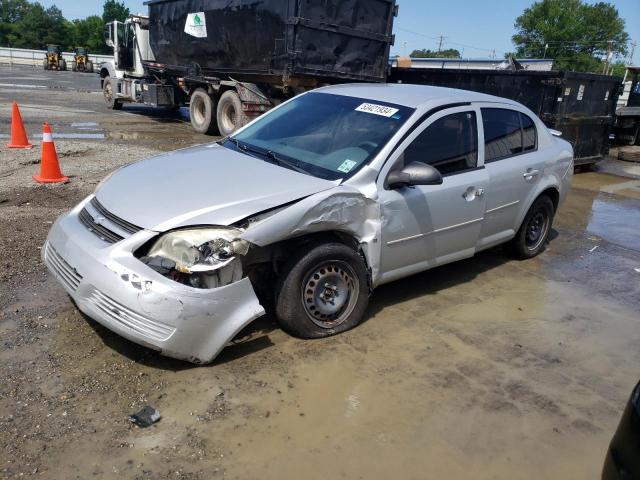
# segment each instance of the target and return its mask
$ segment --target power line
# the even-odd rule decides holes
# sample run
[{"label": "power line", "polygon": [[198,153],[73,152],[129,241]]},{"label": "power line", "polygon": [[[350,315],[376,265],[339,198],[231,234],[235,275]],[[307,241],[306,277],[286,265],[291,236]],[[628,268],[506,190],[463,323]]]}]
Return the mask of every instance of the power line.
[{"label": "power line", "polygon": [[[398,31],[403,31],[411,34],[434,40],[441,42],[443,38],[448,38],[443,36],[431,36],[427,35],[407,29],[398,27]],[[448,41],[445,43],[449,44],[477,50],[489,52],[494,52],[494,49],[484,48],[452,41]]]}]

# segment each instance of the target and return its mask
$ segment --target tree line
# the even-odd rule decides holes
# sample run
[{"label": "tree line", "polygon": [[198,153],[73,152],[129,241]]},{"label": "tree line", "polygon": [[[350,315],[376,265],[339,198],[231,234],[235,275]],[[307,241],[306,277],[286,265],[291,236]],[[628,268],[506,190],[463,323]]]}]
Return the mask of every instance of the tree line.
[{"label": "tree line", "polygon": [[49,44],[59,45],[63,50],[72,50],[77,47],[87,47],[90,53],[110,53],[111,49],[105,45],[103,34],[105,23],[115,20],[124,21],[130,13],[123,1],[109,0],[104,1],[102,16],[94,15],[81,19],[67,20],[61,11],[56,5],[46,8],[39,3],[26,0],[0,0],[0,46],[8,46],[16,48],[43,49]]},{"label": "tree line", "polygon": [[[516,18],[514,25],[516,33],[512,37],[512,41],[516,48],[515,51],[506,53],[505,57],[523,58],[554,59],[554,69],[598,73],[606,72],[619,75],[624,73],[624,57],[628,52],[629,36],[625,30],[625,22],[614,5],[604,2],[588,3],[584,0],[541,0],[535,2]],[[415,50],[409,55],[415,58],[457,58],[461,56],[459,50],[450,48],[438,50],[423,49]]]}]

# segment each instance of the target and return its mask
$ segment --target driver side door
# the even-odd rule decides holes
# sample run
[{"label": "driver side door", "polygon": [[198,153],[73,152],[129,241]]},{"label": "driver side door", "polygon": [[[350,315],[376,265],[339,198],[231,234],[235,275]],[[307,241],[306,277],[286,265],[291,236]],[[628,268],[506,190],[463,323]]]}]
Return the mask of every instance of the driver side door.
[{"label": "driver side door", "polygon": [[[483,165],[478,163],[479,127],[480,112],[471,105],[442,110],[430,116],[402,142],[384,166],[378,180],[378,190],[382,217],[381,244],[381,283],[394,280],[435,266],[473,256],[480,235],[485,209],[485,190],[488,184],[488,176]],[[392,189],[384,185],[389,172],[400,169],[414,161],[426,163],[438,169],[444,178],[441,185],[424,185],[406,186]]]}]

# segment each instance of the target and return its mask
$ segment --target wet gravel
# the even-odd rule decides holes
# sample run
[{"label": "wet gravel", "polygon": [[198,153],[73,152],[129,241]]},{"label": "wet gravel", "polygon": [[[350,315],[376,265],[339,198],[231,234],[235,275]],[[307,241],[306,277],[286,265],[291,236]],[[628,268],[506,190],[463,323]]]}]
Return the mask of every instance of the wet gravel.
[{"label": "wet gravel", "polygon": [[[32,138],[47,119],[58,133],[83,132],[70,125],[92,123],[105,140],[66,139],[56,141],[63,172],[72,178],[64,185],[40,186],[30,179],[37,169],[38,147],[26,152],[0,148],[0,473],[0,478],[129,479],[424,478],[425,471],[435,478],[469,478],[482,479],[593,478],[599,475],[604,453],[630,391],[637,380],[640,306],[640,253],[629,246],[625,231],[606,228],[598,217],[598,202],[605,201],[624,212],[629,224],[640,227],[640,205],[627,190],[611,196],[600,189],[629,179],[593,172],[577,176],[575,189],[557,217],[553,239],[545,254],[529,262],[513,262],[499,249],[379,288],[374,295],[364,323],[350,332],[319,341],[302,341],[286,335],[267,317],[245,330],[212,365],[200,367],[166,358],[121,338],[81,314],[40,263],[40,248],[54,219],[92,191],[103,176],[119,166],[159,152],[210,140],[193,134],[182,119],[138,109],[109,113],[95,94],[60,92],[13,92],[0,88],[0,134],[8,130],[10,100],[19,100]],[[147,429],[135,427],[126,417],[149,403],[162,412],[162,420]]]}]

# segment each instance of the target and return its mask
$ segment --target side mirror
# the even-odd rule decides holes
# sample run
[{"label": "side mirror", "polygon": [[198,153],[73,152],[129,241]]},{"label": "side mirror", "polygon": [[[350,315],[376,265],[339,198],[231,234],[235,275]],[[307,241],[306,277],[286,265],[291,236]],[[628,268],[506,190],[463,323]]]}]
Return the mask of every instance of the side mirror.
[{"label": "side mirror", "polygon": [[420,162],[412,162],[404,167],[403,169],[390,172],[386,180],[386,186],[391,189],[399,188],[404,186],[423,185],[438,185],[443,183],[443,179],[441,174],[437,169],[430,165]]}]

